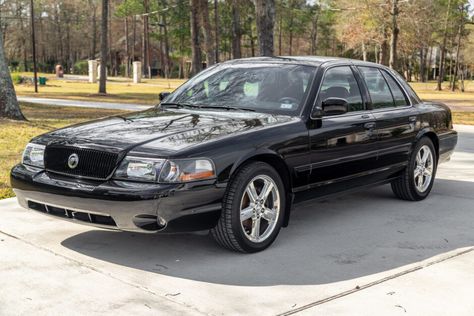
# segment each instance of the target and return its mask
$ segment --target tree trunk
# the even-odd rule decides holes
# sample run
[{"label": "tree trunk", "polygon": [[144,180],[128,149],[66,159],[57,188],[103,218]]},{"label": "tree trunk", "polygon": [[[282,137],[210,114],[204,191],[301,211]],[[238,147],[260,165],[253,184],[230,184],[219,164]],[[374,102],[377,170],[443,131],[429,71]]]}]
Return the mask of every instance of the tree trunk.
[{"label": "tree trunk", "polygon": [[311,26],[311,43],[310,54],[312,55],[316,55],[317,43],[318,28],[319,10],[313,14]]},{"label": "tree trunk", "polygon": [[280,14],[278,24],[278,53],[280,57],[282,54],[282,41],[283,23],[283,14]]},{"label": "tree trunk", "polygon": [[425,79],[425,60],[426,56],[424,47],[420,47],[420,59],[419,72],[419,76],[418,80],[421,82],[425,82],[424,77]]},{"label": "tree trunk", "polygon": [[106,71],[108,55],[108,18],[109,0],[102,0],[102,7],[101,30],[101,60],[99,88],[99,94],[106,94],[106,79],[107,73]]},{"label": "tree trunk", "polygon": [[448,30],[448,25],[450,13],[451,5],[451,0],[449,0],[445,19],[444,30],[442,46],[440,48],[440,61],[438,75],[437,86],[436,90],[441,91],[442,89],[442,83],[444,79],[444,73],[445,53],[447,40]]},{"label": "tree trunk", "polygon": [[260,51],[260,56],[274,56],[274,32],[275,10],[275,0],[254,0],[256,11],[256,21]]},{"label": "tree trunk", "polygon": [[453,60],[454,44],[454,39],[451,38],[450,44],[450,48],[449,50],[451,54],[451,58],[449,60],[449,89],[451,89],[453,85],[453,73],[454,75],[453,66]]},{"label": "tree trunk", "polygon": [[[181,79],[185,78],[186,77],[185,75],[186,69],[184,53],[184,48],[185,44],[184,43],[185,39],[183,33],[182,35],[182,31],[179,35],[179,52],[180,56],[179,73],[178,77]],[[185,26],[185,23],[183,19],[180,19],[180,26],[179,26],[182,30]]]},{"label": "tree trunk", "polygon": [[293,4],[294,3],[290,2],[289,13],[289,17],[288,30],[289,40],[288,55],[291,56],[292,56],[293,52],[293,45],[294,23],[294,19],[293,8],[294,10]]},{"label": "tree trunk", "polygon": [[18,103],[12,80],[10,74],[7,62],[5,56],[4,52],[3,39],[3,32],[0,36],[0,96],[0,117],[12,119],[17,120],[26,120],[22,113]]},{"label": "tree trunk", "polygon": [[[255,57],[255,45],[254,36],[252,31],[252,27],[251,26],[249,31],[251,33],[249,34],[250,40],[251,56],[251,57]],[[250,17],[249,21],[250,25],[252,25],[252,20]]]},{"label": "tree trunk", "polygon": [[215,34],[215,62],[218,63],[219,63],[219,19],[218,4],[218,0],[214,0],[214,14]]},{"label": "tree trunk", "polygon": [[365,42],[362,42],[362,46],[361,44],[362,51],[363,61],[367,61],[367,51],[366,47]]},{"label": "tree trunk", "polygon": [[132,39],[132,56],[131,60],[132,62],[136,61],[136,16],[134,15],[132,19],[133,21],[133,29],[132,34],[133,32]]},{"label": "tree trunk", "polygon": [[425,79],[424,77],[425,82],[429,80],[429,75],[430,77],[432,63],[433,53],[433,47],[431,41],[429,44],[429,51],[428,56],[426,59],[426,72]]},{"label": "tree trunk", "polygon": [[392,0],[391,14],[392,18],[392,30],[390,42],[390,52],[389,67],[392,69],[396,70],[397,66],[397,45],[399,30],[397,22],[398,12],[399,14],[398,5],[398,0]]},{"label": "tree trunk", "polygon": [[206,56],[206,61],[207,67],[211,66],[211,65],[215,64],[215,58],[214,43],[212,35],[212,31],[210,23],[208,0],[201,0],[200,3],[201,27],[204,39],[204,44]]},{"label": "tree trunk", "polygon": [[459,59],[461,46],[461,42],[463,30],[464,22],[464,5],[462,5],[460,15],[460,22],[458,32],[457,46],[456,55],[454,74],[453,79],[453,83],[451,87],[451,91],[455,91],[457,83],[457,79],[459,67]]},{"label": "tree trunk", "polygon": [[192,43],[191,47],[192,53],[191,72],[191,76],[194,76],[202,70],[202,58],[200,45],[199,30],[198,17],[199,19],[199,8],[200,0],[190,0],[191,8],[190,22],[191,26],[191,43]]},{"label": "tree trunk", "polygon": [[388,64],[388,35],[387,33],[388,31],[386,27],[384,28],[383,37],[384,35],[383,40],[381,44],[380,57],[380,63],[383,65],[387,66]]},{"label": "tree trunk", "polygon": [[171,68],[169,42],[168,31],[166,15],[164,13],[162,16],[163,34],[163,36],[164,52],[163,52],[165,68],[164,70],[166,79],[167,78],[169,78],[171,73]]},{"label": "tree trunk", "polygon": [[[144,68],[144,72],[147,78],[151,78],[150,52],[149,37],[149,23],[148,14],[144,15],[143,16],[143,56]],[[148,0],[144,0],[143,4],[144,2],[145,13],[149,13],[149,4]]]},{"label": "tree trunk", "polygon": [[125,59],[126,64],[125,71],[125,76],[128,77],[130,76],[130,58],[129,39],[129,32],[128,21],[128,17],[125,17],[125,21],[124,19],[125,25],[125,50],[126,54]]},{"label": "tree trunk", "polygon": [[24,70],[26,73],[29,69],[28,68],[28,48],[26,44],[26,38],[28,33],[26,32],[24,27],[23,20],[21,17],[22,11],[24,8],[20,5],[17,10],[16,17],[19,18],[20,31],[21,35],[21,44],[23,51],[23,58]]},{"label": "tree trunk", "polygon": [[97,45],[97,8],[93,1],[90,1],[90,8],[92,11],[92,16],[91,21],[92,29],[91,31],[92,35],[91,42],[91,46],[90,59],[96,59]]},{"label": "tree trunk", "polygon": [[242,58],[241,57],[241,34],[240,19],[239,0],[232,0],[232,54],[234,59]]}]

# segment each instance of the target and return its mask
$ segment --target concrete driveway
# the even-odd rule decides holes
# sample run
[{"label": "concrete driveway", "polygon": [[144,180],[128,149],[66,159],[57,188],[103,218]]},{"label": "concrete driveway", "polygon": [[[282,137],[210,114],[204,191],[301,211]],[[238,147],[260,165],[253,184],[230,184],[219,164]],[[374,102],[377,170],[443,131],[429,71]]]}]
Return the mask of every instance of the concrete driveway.
[{"label": "concrete driveway", "polygon": [[307,315],[396,315],[408,313],[414,315],[473,315],[474,303],[470,294],[474,289],[474,165],[474,127],[459,126],[460,142],[452,161],[440,167],[432,195],[424,201],[416,203],[401,201],[394,198],[388,185],[326,201],[307,203],[294,210],[289,228],[282,230],[275,244],[264,252],[251,255],[237,254],[218,248],[206,234],[173,235],[146,235],[99,230],[50,218],[19,208],[14,199],[0,201],[0,315],[35,314],[73,314],[206,315],[268,315],[300,313]]}]

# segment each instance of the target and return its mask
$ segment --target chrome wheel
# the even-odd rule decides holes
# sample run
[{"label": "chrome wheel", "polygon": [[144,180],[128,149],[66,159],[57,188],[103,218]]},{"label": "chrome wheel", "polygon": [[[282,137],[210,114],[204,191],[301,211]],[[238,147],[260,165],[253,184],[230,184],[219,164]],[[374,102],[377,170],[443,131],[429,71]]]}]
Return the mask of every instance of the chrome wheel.
[{"label": "chrome wheel", "polygon": [[277,225],[278,219],[280,215],[280,197],[278,188],[274,180],[270,177],[266,175],[259,175],[252,179],[248,184],[242,197],[240,205],[240,222],[245,236],[252,242],[259,243],[264,241],[269,238]]},{"label": "chrome wheel", "polygon": [[433,154],[431,150],[427,145],[423,145],[419,150],[416,156],[415,168],[413,176],[415,185],[418,191],[422,193],[426,191],[430,185],[432,179],[434,167],[434,163]]}]

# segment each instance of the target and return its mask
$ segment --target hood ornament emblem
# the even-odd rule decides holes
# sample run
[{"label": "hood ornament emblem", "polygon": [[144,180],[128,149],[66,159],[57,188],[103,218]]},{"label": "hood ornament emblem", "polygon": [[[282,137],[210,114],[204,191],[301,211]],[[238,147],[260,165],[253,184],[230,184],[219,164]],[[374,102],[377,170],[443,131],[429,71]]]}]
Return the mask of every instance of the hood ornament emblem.
[{"label": "hood ornament emblem", "polygon": [[70,169],[74,169],[78,166],[79,162],[79,156],[75,153],[74,153],[69,156],[67,164]]}]

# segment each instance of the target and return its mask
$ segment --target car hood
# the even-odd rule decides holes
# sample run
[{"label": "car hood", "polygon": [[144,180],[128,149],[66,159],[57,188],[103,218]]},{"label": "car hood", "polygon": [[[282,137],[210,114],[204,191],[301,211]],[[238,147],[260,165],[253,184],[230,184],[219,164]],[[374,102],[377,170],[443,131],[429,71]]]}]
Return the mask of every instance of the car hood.
[{"label": "car hood", "polygon": [[61,144],[67,146],[74,146],[118,152],[143,149],[144,152],[160,150],[160,154],[170,154],[185,148],[229,136],[288,122],[295,119],[288,116],[226,110],[221,111],[209,110],[194,110],[190,111],[182,109],[170,111],[154,108],[146,111],[133,113],[123,116],[115,116],[86,123],[79,124],[57,130],[41,136],[34,141],[46,144]]}]

